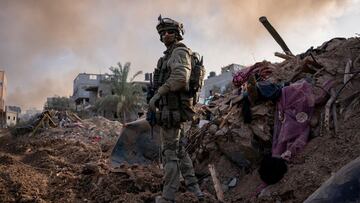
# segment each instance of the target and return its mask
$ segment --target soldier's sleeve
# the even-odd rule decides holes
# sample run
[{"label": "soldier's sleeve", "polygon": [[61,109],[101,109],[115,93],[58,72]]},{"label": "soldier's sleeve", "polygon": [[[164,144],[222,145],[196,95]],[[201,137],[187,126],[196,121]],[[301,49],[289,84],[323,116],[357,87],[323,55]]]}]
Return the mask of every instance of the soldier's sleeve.
[{"label": "soldier's sleeve", "polygon": [[170,91],[174,92],[182,90],[188,90],[189,88],[189,81],[191,70],[191,62],[190,51],[186,48],[181,47],[174,49],[174,50],[168,62],[168,66],[169,65],[171,69],[171,73],[169,77],[165,82],[159,89],[158,92],[162,95],[164,95]]}]

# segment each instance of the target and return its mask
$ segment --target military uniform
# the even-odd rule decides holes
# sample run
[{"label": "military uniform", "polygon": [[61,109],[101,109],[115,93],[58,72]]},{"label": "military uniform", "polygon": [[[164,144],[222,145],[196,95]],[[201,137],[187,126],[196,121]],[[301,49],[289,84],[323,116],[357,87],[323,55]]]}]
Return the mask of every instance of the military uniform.
[{"label": "military uniform", "polygon": [[164,184],[162,196],[165,200],[174,201],[175,196],[180,184],[180,174],[182,175],[189,190],[198,196],[202,196],[197,180],[195,176],[192,162],[188,154],[185,150],[185,145],[180,141],[184,134],[182,130],[183,122],[192,120],[195,114],[192,108],[192,98],[188,97],[189,86],[189,82],[191,71],[191,50],[181,43],[177,41],[164,51],[164,56],[159,59],[157,66],[154,72],[154,85],[157,90],[156,93],[158,111],[156,113],[156,121],[161,127],[160,133],[162,141],[162,152],[165,172],[164,177]]}]

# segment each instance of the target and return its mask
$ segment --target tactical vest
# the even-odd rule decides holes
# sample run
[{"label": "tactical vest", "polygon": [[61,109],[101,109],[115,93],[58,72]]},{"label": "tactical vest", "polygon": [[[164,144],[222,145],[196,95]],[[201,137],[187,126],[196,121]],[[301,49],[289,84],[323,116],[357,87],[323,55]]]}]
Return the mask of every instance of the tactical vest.
[{"label": "tactical vest", "polygon": [[[195,113],[192,107],[192,102],[193,104],[192,98],[187,91],[181,91],[177,92],[170,92],[166,95],[161,97],[158,104],[158,108],[160,109],[159,115],[156,117],[162,117],[157,119],[157,121],[161,120],[163,122],[157,122],[161,125],[169,126],[171,123],[175,124],[187,121],[192,120]],[[175,48],[181,47],[188,48],[184,44],[178,43],[169,50],[167,51],[165,55],[158,60],[157,67],[154,72],[154,86],[155,90],[162,86],[165,82],[170,76],[171,72],[171,68],[167,65],[172,53]]]}]

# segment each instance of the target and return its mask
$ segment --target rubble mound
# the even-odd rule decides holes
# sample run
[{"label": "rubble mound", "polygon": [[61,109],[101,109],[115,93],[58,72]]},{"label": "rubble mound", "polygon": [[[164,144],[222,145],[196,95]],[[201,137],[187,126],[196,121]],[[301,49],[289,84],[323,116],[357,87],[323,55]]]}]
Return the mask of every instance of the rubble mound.
[{"label": "rubble mound", "polygon": [[[360,115],[360,38],[335,38],[316,48],[311,48],[303,54],[292,56],[280,63],[260,62],[249,68],[260,68],[257,76],[249,77],[242,87],[235,88],[233,92],[222,95],[215,95],[211,102],[199,111],[211,120],[200,128],[193,128],[188,133],[189,144],[188,149],[194,162],[197,173],[205,177],[209,176],[208,164],[215,164],[225,195],[226,200],[230,202],[302,202],[336,171],[360,155],[360,136],[359,131]],[[311,85],[312,102],[316,104],[312,114],[296,114],[296,120],[301,123],[310,116],[309,125],[310,131],[307,135],[307,143],[305,147],[292,154],[291,159],[287,161],[288,171],[280,182],[265,188],[264,184],[259,177],[258,170],[263,157],[271,154],[274,147],[274,135],[277,129],[276,121],[279,117],[279,100],[264,99],[259,89],[254,90],[260,81],[265,81],[274,91],[293,84],[298,84],[304,81]],[[261,67],[272,72],[266,79],[262,78]],[[246,74],[241,73],[238,78],[242,79],[248,76],[249,70]],[[231,186],[230,183],[233,179],[238,180],[236,186]],[[283,95],[281,101],[292,100]],[[203,178],[204,184],[210,180]],[[243,89],[247,89],[247,93],[245,95]],[[247,101],[244,97],[250,97]],[[288,145],[294,144],[290,141]]]},{"label": "rubble mound", "polygon": [[[0,139],[0,183],[0,202],[154,202],[155,197],[161,194],[163,172],[156,164],[150,165],[135,165],[123,164],[115,168],[110,167],[109,158],[112,149],[115,144],[122,126],[118,121],[110,121],[102,117],[97,117],[89,119],[73,122],[62,128],[58,127],[39,130],[36,134],[29,133],[21,136],[16,136],[4,131]],[[185,191],[185,187],[183,185],[177,198],[177,202],[197,202],[195,196]],[[207,194],[206,202],[215,202],[214,196]]]}]

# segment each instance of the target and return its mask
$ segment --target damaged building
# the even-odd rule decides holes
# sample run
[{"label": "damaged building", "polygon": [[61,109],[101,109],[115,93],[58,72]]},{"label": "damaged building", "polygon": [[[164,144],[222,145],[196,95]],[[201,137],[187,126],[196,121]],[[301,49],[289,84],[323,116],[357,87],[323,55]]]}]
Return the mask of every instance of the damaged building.
[{"label": "damaged building", "polygon": [[106,74],[97,74],[81,73],[74,79],[73,86],[73,93],[72,98],[75,102],[77,111],[79,109],[85,109],[87,106],[96,104],[95,103],[97,98],[105,96],[109,94],[111,94],[111,88],[109,83],[103,82],[110,76]]},{"label": "damaged building", "polygon": [[[112,90],[111,79],[112,75],[106,74],[97,74],[81,73],[74,79],[73,88],[73,94],[71,98],[75,103],[75,107],[76,111],[91,111],[91,108],[94,107],[99,98],[105,97],[109,95],[114,95],[115,93],[113,89]],[[115,109],[108,111],[110,110],[94,113],[99,115],[112,120],[117,119],[117,114],[116,109]],[[143,95],[146,99],[146,85],[150,82],[144,81],[135,81],[133,82],[143,87]]]},{"label": "damaged building", "polygon": [[208,77],[204,82],[204,86],[201,90],[200,97],[200,101],[203,101],[211,95],[210,92],[211,90],[214,94],[214,91],[219,93],[223,93],[231,84],[233,76],[234,73],[243,68],[244,68],[244,66],[237,64],[232,63],[234,64],[231,64],[221,68],[221,73],[217,76],[215,72],[210,72]]},{"label": "damaged building", "polygon": [[7,80],[6,76],[5,71],[1,70],[0,73],[0,128],[4,128],[12,126],[15,126],[19,121],[19,117],[21,112],[21,108],[16,106],[6,106],[5,103],[6,98],[7,94]]},{"label": "damaged building", "polygon": [[5,110],[6,118],[6,126],[8,127],[15,126],[20,120],[21,108],[17,106],[6,106]]},{"label": "damaged building", "polygon": [[6,127],[6,123],[5,102],[7,86],[7,81],[5,73],[5,71],[0,71],[0,126],[1,128]]}]

